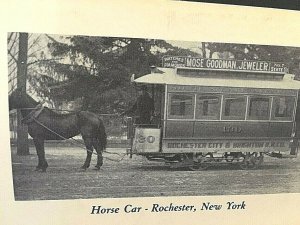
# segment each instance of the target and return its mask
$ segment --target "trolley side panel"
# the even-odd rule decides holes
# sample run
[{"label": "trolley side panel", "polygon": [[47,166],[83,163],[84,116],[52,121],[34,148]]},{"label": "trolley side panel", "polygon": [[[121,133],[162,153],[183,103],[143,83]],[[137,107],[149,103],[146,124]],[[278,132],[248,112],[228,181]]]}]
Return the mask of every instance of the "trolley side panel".
[{"label": "trolley side panel", "polygon": [[206,138],[239,137],[245,137],[243,138],[252,137],[291,137],[293,128],[293,122],[273,122],[263,121],[259,122],[243,121],[174,121],[168,120],[166,125],[166,138],[176,138],[174,137],[182,138]]},{"label": "trolley side panel", "polygon": [[290,152],[290,143],[291,145],[290,139],[265,139],[261,140],[249,139],[232,140],[224,139],[201,139],[203,140],[195,139],[164,139],[162,143],[162,153],[180,153],[203,152],[203,153],[210,152],[217,152],[221,153],[230,152],[272,152],[276,151],[283,152]]}]

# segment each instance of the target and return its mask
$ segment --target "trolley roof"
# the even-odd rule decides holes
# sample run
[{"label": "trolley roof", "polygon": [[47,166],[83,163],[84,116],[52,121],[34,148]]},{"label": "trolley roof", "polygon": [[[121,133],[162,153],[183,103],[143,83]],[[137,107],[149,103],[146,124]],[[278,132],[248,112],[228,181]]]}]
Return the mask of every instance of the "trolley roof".
[{"label": "trolley roof", "polygon": [[282,79],[249,79],[243,78],[239,79],[235,77],[232,78],[224,76],[224,78],[216,77],[198,77],[181,74],[180,75],[176,73],[178,68],[155,68],[155,70],[153,73],[145,75],[134,80],[134,82],[142,84],[151,84],[174,85],[183,85],[206,86],[233,87],[256,88],[279,89],[300,89],[300,81],[294,80],[294,76],[290,74],[286,74]]}]

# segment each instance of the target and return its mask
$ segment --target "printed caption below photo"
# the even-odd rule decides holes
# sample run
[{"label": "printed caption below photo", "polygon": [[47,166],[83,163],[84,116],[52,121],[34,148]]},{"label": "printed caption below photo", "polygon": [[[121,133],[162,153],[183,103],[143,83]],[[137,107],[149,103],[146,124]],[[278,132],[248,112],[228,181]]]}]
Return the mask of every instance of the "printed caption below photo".
[{"label": "printed caption below photo", "polygon": [[142,207],[137,205],[129,204],[125,205],[122,207],[109,207],[101,205],[93,205],[91,208],[90,214],[98,215],[109,214],[117,214],[121,213],[130,214],[145,212],[154,213],[180,212],[191,212],[193,213],[198,212],[209,211],[232,210],[245,210],[247,205],[246,205],[245,201],[237,202],[233,201],[229,201],[222,204],[218,204],[207,201],[209,202],[204,202],[198,205],[178,204],[171,203],[167,204],[159,204],[155,203],[147,207]]}]

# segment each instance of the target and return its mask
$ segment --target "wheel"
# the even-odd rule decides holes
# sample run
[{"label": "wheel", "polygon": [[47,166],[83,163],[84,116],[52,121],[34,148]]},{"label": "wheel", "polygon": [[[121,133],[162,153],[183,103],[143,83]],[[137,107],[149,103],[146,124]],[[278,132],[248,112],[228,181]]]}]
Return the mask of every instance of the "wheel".
[{"label": "wheel", "polygon": [[204,155],[201,153],[197,153],[199,154],[193,154],[193,165],[189,166],[189,169],[193,171],[206,170],[210,165],[213,160],[213,156],[212,153],[208,153]]},{"label": "wheel", "polygon": [[239,163],[240,168],[245,170],[252,169],[256,169],[262,164],[263,160],[263,155],[264,154],[255,152],[253,153],[248,152],[246,153],[241,153],[241,154],[238,160],[238,162],[241,158],[243,162]]},{"label": "wheel", "polygon": [[227,151],[224,155],[226,162],[233,162],[235,158],[233,154],[229,153],[228,155]]}]

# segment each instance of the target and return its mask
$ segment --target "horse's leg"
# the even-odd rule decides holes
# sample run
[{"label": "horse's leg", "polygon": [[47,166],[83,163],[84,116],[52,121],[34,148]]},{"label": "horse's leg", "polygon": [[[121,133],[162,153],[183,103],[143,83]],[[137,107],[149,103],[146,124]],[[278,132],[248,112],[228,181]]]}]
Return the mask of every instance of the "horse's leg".
[{"label": "horse's leg", "polygon": [[43,139],[34,138],[33,140],[35,145],[36,150],[38,158],[38,164],[36,168],[36,171],[41,170],[45,173],[48,166],[48,164],[45,158],[44,141]]},{"label": "horse's leg", "polygon": [[80,168],[84,169],[87,169],[90,165],[93,149],[92,138],[87,137],[83,137],[84,142],[87,150],[87,156],[85,161],[82,167]]},{"label": "horse's leg", "polygon": [[97,153],[97,163],[95,167],[99,170],[100,168],[103,164],[103,158],[102,154],[103,148],[98,138],[93,138],[93,146],[95,149]]}]

